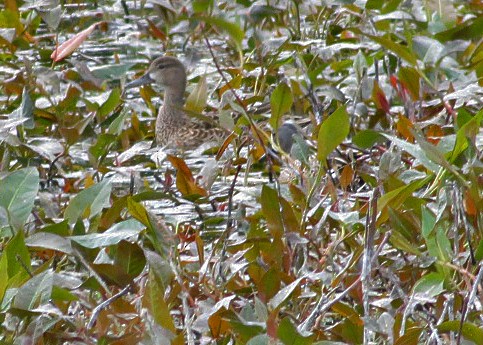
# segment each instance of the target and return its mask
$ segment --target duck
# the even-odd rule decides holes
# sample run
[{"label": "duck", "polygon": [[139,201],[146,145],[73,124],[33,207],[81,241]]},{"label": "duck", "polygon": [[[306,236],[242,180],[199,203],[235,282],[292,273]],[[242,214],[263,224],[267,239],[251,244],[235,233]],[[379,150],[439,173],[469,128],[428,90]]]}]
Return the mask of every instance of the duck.
[{"label": "duck", "polygon": [[171,56],[162,56],[153,60],[145,73],[139,78],[125,85],[124,90],[138,87],[149,84],[156,84],[164,88],[164,103],[159,109],[156,120],[155,129],[155,141],[157,146],[186,150],[197,148],[202,144],[208,142],[219,142],[227,133],[227,131],[210,123],[189,117],[184,110],[185,104],[185,96],[187,81],[187,74],[185,66],[178,58]]}]

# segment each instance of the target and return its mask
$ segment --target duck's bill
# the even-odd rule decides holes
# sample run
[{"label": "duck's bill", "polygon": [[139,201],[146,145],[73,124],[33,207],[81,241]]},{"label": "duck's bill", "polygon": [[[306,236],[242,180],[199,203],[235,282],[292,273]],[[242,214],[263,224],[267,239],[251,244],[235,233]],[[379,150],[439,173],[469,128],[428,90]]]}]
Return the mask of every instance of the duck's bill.
[{"label": "duck's bill", "polygon": [[125,85],[124,89],[128,89],[138,87],[144,85],[153,83],[153,79],[150,77],[148,73],[146,73],[141,77]]}]

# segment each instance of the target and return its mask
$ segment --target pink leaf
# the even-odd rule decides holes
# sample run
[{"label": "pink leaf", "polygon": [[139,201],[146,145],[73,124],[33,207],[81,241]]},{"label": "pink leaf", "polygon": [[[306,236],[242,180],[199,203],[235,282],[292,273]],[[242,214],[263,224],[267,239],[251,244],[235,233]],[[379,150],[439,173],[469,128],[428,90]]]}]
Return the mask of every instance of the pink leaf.
[{"label": "pink leaf", "polygon": [[83,43],[87,38],[95,29],[99,25],[104,22],[98,22],[91,25],[91,26],[77,34],[63,43],[59,46],[52,52],[51,57],[55,63],[67,57]]}]

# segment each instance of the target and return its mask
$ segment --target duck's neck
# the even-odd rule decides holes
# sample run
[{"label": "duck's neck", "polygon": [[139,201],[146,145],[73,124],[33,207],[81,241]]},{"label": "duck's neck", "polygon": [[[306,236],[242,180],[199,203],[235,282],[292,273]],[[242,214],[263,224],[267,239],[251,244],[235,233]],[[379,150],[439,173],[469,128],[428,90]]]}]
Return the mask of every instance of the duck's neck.
[{"label": "duck's neck", "polygon": [[186,120],[186,116],[183,109],[184,107],[184,88],[166,88],[164,95],[164,102],[159,112],[158,117],[159,126],[165,127],[176,126],[174,127],[181,126]]},{"label": "duck's neck", "polygon": [[184,105],[184,89],[172,88],[166,88],[164,98],[164,105],[168,107],[177,107],[182,108]]}]

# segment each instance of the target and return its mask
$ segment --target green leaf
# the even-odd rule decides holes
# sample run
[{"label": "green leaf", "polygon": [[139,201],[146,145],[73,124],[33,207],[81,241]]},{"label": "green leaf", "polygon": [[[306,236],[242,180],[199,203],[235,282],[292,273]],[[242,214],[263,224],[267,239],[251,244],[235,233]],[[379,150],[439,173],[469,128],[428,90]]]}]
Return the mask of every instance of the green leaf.
[{"label": "green leaf", "polygon": [[208,95],[208,88],[206,78],[206,76],[202,76],[189,96],[187,97],[185,106],[188,111],[196,113],[201,113],[204,109],[206,107]]},{"label": "green leaf", "polygon": [[300,277],[282,289],[269,301],[268,305],[271,310],[275,310],[275,309],[279,308],[282,303],[287,300],[300,283],[305,277]]},{"label": "green leaf", "polygon": [[48,303],[50,299],[53,285],[53,270],[47,270],[35,276],[26,282],[23,286],[19,288],[13,302],[13,306],[16,308],[30,311],[40,306]]},{"label": "green leaf", "polygon": [[442,42],[460,39],[465,40],[476,38],[476,39],[480,39],[483,31],[483,16],[479,15],[464,22],[454,26],[450,29],[439,33],[435,35],[435,38]]},{"label": "green leaf", "polygon": [[143,270],[146,264],[146,259],[142,250],[137,243],[131,243],[123,239],[118,245],[113,248],[111,247],[115,253],[114,258],[114,264],[119,266],[123,268],[127,274],[134,278],[138,276]]},{"label": "green leaf", "polygon": [[249,345],[269,345],[270,343],[270,337],[266,334],[259,334],[250,339],[246,344]]},{"label": "green leaf", "polygon": [[453,163],[459,155],[468,147],[468,139],[473,140],[471,139],[475,138],[478,132],[481,128],[481,124],[483,117],[483,110],[481,110],[468,121],[457,131],[456,136],[456,141],[453,150],[449,159]]},{"label": "green leaf", "polygon": [[283,224],[279,201],[277,191],[273,189],[266,185],[263,185],[260,200],[263,213],[267,222],[268,228],[274,238],[280,238],[283,231]]},{"label": "green leaf", "polygon": [[9,277],[8,276],[8,262],[7,255],[1,255],[0,258],[0,301],[3,301],[4,295],[6,290],[8,286]]},{"label": "green leaf", "polygon": [[421,77],[417,70],[411,67],[401,66],[399,73],[399,79],[401,83],[408,91],[413,101],[419,100],[420,95],[420,81]]},{"label": "green leaf", "polygon": [[[380,212],[387,211],[385,208],[390,207],[394,209],[399,209],[402,205],[417,189],[421,188],[427,184],[431,179],[431,175],[423,179],[413,181],[408,184],[395,189],[388,192],[382,195],[379,199],[377,204],[377,208]],[[378,221],[384,221],[382,215]]]},{"label": "green leaf", "polygon": [[284,83],[280,83],[275,89],[272,94],[270,99],[271,111],[271,116],[269,122],[275,133],[279,126],[281,117],[287,112],[291,109],[293,102],[293,96],[291,91],[288,85]]},{"label": "green leaf", "polygon": [[[483,330],[480,325],[476,325],[469,322],[464,322],[462,329],[462,334],[464,338],[473,342],[479,345],[483,344]],[[455,320],[451,321],[447,321],[437,326],[438,330],[441,332],[450,332],[448,331],[458,332],[460,328],[460,320]]]},{"label": "green leaf", "polygon": [[219,17],[203,17],[202,20],[207,23],[217,28],[222,31],[226,32],[236,45],[238,49],[241,49],[242,43],[245,33],[240,27],[240,26],[236,24]]},{"label": "green leaf", "polygon": [[37,196],[39,185],[39,174],[36,168],[32,167],[24,168],[9,174],[0,180],[0,207],[2,207],[6,210],[8,217],[9,225],[16,229],[21,228],[27,220],[33,208],[35,197]]},{"label": "green leaf", "polygon": [[208,11],[209,8],[213,6],[213,0],[195,0],[191,2],[193,10],[196,13],[204,12]]},{"label": "green leaf", "polygon": [[475,252],[475,258],[478,262],[479,261],[483,260],[483,238],[479,243]]},{"label": "green leaf", "polygon": [[145,226],[136,220],[130,219],[116,224],[106,231],[102,233],[96,233],[85,235],[74,236],[70,236],[69,239],[87,248],[99,248],[107,246],[114,245],[120,242],[137,236],[145,227]]},{"label": "green leaf", "polygon": [[25,240],[26,245],[30,247],[41,248],[49,249],[68,254],[73,254],[73,249],[72,249],[70,241],[64,237],[60,236],[56,234],[45,232],[39,232],[35,233]]},{"label": "green leaf", "polygon": [[420,336],[423,330],[423,328],[415,327],[411,328],[407,328],[405,331],[404,335],[403,335],[395,340],[394,345],[416,345],[420,344],[419,339]]},{"label": "green leaf", "polygon": [[396,231],[395,231],[391,233],[390,239],[390,243],[396,248],[408,253],[415,254],[413,255],[421,256],[422,254],[415,245],[415,244],[408,241],[400,232]]},{"label": "green leaf", "polygon": [[169,289],[170,285],[172,281],[175,276],[172,268],[168,260],[167,260],[160,255],[153,251],[144,250],[144,254],[145,256],[151,272],[152,272],[164,291]]},{"label": "green leaf", "polygon": [[394,136],[382,133],[385,137],[392,141],[395,145],[399,147],[411,155],[415,158],[425,167],[429,170],[433,172],[438,172],[439,166],[436,164],[426,156],[425,152],[421,149],[419,145],[413,144],[406,141],[398,138]]},{"label": "green leaf", "polygon": [[98,111],[98,115],[102,118],[101,119],[108,115],[111,112],[119,105],[121,94],[121,92],[119,88],[114,88],[109,95],[108,99],[101,105]]},{"label": "green leaf", "polygon": [[9,117],[11,119],[20,119],[25,120],[23,126],[28,129],[33,129],[35,126],[33,116],[34,104],[26,87],[22,91],[22,101],[20,107],[11,113]]},{"label": "green leaf", "polygon": [[113,135],[117,135],[121,134],[121,133],[124,128],[124,123],[129,116],[130,118],[132,111],[126,108],[123,108],[119,114],[113,119],[108,128],[108,133]]},{"label": "green leaf", "polygon": [[411,52],[408,46],[405,46],[398,43],[394,42],[387,38],[378,36],[370,35],[365,35],[370,38],[377,43],[378,43],[384,48],[395,53],[395,55],[405,60],[413,66],[417,64],[417,60],[415,56]]},{"label": "green leaf", "polygon": [[74,197],[70,201],[64,213],[64,217],[68,220],[70,225],[72,225],[85,215],[90,218],[99,214],[103,208],[110,206],[111,182],[107,178],[99,183],[88,188],[80,192]]},{"label": "green leaf", "polygon": [[347,136],[350,130],[350,121],[345,106],[341,106],[323,122],[320,128],[318,136],[318,147],[317,158],[325,167],[327,163],[326,160],[329,155]]},{"label": "green leaf", "polygon": [[162,286],[159,285],[155,276],[152,271],[150,271],[148,277],[146,288],[143,295],[142,302],[143,307],[147,309],[155,320],[157,324],[170,331],[174,333],[176,330],[170,311],[169,307],[164,299],[165,291]]},{"label": "green leaf", "polygon": [[19,280],[24,277],[27,277],[29,272],[25,270],[31,270],[31,264],[30,255],[28,249],[25,244],[25,240],[23,232],[19,231],[13,238],[9,240],[3,251],[2,258],[6,255],[7,261],[7,267],[8,275],[10,279],[16,275],[18,275]]},{"label": "green leaf", "polygon": [[309,345],[313,344],[314,335],[311,334],[303,335],[298,331],[297,327],[294,326],[290,320],[290,317],[286,316],[280,323],[277,331],[277,335],[283,344],[298,345]]},{"label": "green leaf", "polygon": [[135,65],[135,63],[125,63],[123,64],[108,64],[103,66],[95,67],[91,69],[92,74],[97,78],[104,80],[118,80],[120,76],[125,76],[128,71],[132,69]]},{"label": "green leaf", "polygon": [[443,285],[444,283],[444,276],[439,273],[433,272],[424,276],[418,280],[415,284],[413,289],[413,293],[421,293],[427,296],[432,297],[438,296],[440,294],[444,291]]},{"label": "green leaf", "polygon": [[434,214],[425,206],[423,206],[421,210],[422,217],[422,221],[421,232],[424,238],[428,238],[429,236],[432,232],[436,223],[436,218]]},{"label": "green leaf", "polygon": [[95,144],[89,148],[89,152],[97,159],[98,159],[103,156],[105,156],[109,153],[111,148],[116,142],[117,137],[115,135],[107,133],[103,133],[97,136],[97,140]]},{"label": "green leaf", "polygon": [[370,148],[376,143],[385,141],[386,140],[383,135],[382,135],[378,132],[374,130],[363,130],[358,132],[352,139],[353,143],[360,147],[365,149]]}]

